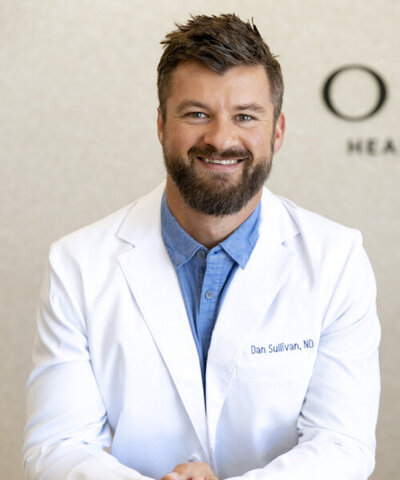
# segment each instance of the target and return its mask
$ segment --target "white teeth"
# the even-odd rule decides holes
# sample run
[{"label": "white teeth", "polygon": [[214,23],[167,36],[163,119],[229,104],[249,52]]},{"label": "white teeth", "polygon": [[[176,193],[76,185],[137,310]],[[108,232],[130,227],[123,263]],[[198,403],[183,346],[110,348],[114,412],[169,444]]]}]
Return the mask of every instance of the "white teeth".
[{"label": "white teeth", "polygon": [[240,160],[227,160],[213,159],[203,158],[203,161],[207,163],[210,163],[224,165],[231,165],[235,164]]}]

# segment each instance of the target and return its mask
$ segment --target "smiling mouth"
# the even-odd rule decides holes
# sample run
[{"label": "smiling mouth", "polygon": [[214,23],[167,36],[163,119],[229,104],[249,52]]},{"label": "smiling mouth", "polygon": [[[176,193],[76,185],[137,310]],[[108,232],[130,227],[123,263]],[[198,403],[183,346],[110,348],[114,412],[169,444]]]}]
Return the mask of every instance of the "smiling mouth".
[{"label": "smiling mouth", "polygon": [[208,158],[198,156],[197,158],[202,161],[206,163],[212,164],[223,165],[233,165],[243,161],[244,160],[243,158],[233,159],[228,159]]}]

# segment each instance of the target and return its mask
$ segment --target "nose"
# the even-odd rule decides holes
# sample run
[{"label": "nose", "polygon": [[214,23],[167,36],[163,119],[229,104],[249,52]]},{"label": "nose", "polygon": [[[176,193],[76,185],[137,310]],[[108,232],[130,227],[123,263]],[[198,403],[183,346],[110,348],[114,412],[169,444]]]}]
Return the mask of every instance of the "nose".
[{"label": "nose", "polygon": [[238,138],[237,133],[233,124],[227,119],[215,118],[207,124],[203,139],[205,143],[214,147],[218,151],[223,151],[238,145]]}]

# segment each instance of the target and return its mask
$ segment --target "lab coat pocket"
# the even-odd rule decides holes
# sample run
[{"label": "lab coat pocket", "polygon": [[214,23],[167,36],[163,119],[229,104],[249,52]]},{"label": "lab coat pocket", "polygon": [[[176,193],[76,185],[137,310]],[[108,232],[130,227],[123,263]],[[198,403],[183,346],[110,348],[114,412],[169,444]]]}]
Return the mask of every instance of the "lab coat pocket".
[{"label": "lab coat pocket", "polygon": [[237,365],[236,371],[238,380],[263,381],[267,382],[272,381],[280,381],[280,382],[297,380],[302,381],[306,378],[310,378],[312,373],[313,361],[311,357],[305,359],[294,361],[264,361],[260,358],[257,364]]},{"label": "lab coat pocket", "polygon": [[269,361],[258,358],[256,363],[237,364],[237,372],[236,381],[232,383],[231,393],[248,417],[251,416],[253,423],[259,425],[264,425],[263,434],[273,431],[276,440],[283,432],[294,431],[297,419],[303,403],[312,374],[313,366],[313,359],[309,358],[295,361],[283,360],[277,360]]}]

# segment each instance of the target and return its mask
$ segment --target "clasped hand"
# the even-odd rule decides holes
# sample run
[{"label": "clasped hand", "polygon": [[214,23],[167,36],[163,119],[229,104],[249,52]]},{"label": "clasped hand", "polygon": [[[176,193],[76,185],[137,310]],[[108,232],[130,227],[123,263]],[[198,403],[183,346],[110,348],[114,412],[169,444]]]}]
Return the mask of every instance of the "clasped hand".
[{"label": "clasped hand", "polygon": [[173,471],[164,476],[161,480],[218,480],[208,464],[201,462],[191,462],[189,463],[183,463],[176,466]]}]

